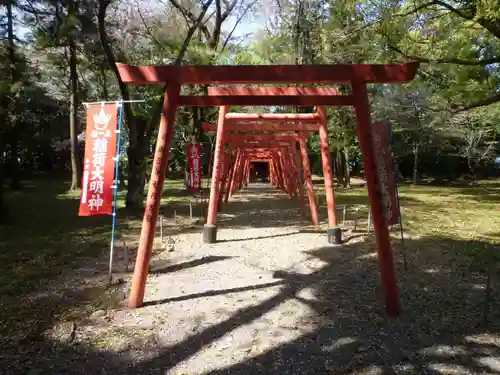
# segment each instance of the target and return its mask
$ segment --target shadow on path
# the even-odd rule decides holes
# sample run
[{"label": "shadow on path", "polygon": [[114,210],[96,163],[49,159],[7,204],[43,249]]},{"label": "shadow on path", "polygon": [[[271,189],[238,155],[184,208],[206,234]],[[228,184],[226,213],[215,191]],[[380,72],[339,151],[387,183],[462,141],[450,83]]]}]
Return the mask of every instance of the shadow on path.
[{"label": "shadow on path", "polygon": [[[187,269],[203,265],[232,258],[233,257],[227,256],[207,256],[202,258],[178,264],[172,264],[168,261],[154,261],[151,267],[150,274],[163,274],[176,272]],[[160,263],[165,263],[168,265],[163,265]]]}]

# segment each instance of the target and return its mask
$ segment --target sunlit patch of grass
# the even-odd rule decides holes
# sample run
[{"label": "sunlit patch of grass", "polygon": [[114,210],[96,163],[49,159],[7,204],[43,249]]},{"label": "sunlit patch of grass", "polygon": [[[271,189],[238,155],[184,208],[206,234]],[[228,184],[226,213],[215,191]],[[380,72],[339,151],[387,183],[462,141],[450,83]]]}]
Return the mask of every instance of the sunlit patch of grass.
[{"label": "sunlit patch of grass", "polygon": [[[414,235],[447,239],[454,239],[461,240],[461,249],[456,248],[451,250],[473,256],[482,262],[491,257],[492,245],[500,243],[500,180],[478,181],[474,186],[439,186],[421,185],[413,186],[405,185],[399,186],[399,193],[402,210],[403,223],[406,232]],[[336,203],[338,206],[359,207],[369,207],[368,193],[366,187],[355,187],[351,189],[335,188]],[[324,199],[324,186],[318,182],[315,187],[320,199]],[[485,244],[482,248],[478,248],[479,241]]]}]

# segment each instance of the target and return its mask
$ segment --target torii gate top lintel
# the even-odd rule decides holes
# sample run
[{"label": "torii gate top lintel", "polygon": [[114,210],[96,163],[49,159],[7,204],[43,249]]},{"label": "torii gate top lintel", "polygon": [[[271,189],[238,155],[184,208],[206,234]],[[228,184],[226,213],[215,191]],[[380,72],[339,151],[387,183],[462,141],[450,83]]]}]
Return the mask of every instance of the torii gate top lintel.
[{"label": "torii gate top lintel", "polygon": [[320,65],[247,65],[223,66],[141,66],[117,63],[116,66],[123,83],[148,84],[168,83],[177,84],[257,84],[280,83],[311,84],[348,83],[352,81],[363,81],[369,83],[403,83],[411,81],[419,68],[419,62],[410,62],[401,64],[342,64]]}]

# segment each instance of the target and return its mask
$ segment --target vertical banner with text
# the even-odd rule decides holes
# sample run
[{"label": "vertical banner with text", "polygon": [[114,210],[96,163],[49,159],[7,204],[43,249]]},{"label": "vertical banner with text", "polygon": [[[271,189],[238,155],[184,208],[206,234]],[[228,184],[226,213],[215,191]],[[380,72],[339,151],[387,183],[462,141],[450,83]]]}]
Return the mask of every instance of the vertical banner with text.
[{"label": "vertical banner with text", "polygon": [[393,171],[393,164],[392,155],[389,146],[389,128],[388,124],[381,122],[375,122],[373,125],[373,138],[376,160],[377,169],[383,201],[384,211],[384,215],[389,225],[393,225],[397,223],[399,214],[395,181]]},{"label": "vertical banner with text", "polygon": [[86,135],[84,165],[84,169],[82,181],[82,193],[80,203],[79,216],[109,215],[113,215],[113,208],[115,163],[117,135],[116,129],[117,121],[117,106],[114,102],[113,104],[97,105],[88,105],[87,110]]},{"label": "vertical banner with text", "polygon": [[187,145],[188,170],[189,182],[189,190],[192,192],[198,192],[201,188],[202,164],[201,159],[201,147],[199,143],[191,143]]}]

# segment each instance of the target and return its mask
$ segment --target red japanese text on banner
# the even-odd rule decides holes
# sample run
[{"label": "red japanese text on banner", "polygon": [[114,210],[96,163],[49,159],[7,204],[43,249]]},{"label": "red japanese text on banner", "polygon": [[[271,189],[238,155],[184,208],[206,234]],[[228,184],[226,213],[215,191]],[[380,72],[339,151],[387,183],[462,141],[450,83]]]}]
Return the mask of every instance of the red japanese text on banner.
[{"label": "red japanese text on banner", "polygon": [[379,185],[383,201],[384,215],[387,221],[388,225],[395,225],[398,221],[398,205],[395,181],[393,173],[393,162],[391,153],[389,147],[389,131],[388,124],[382,122],[373,123],[373,137],[376,159],[377,170],[380,184]]},{"label": "red japanese text on banner", "polygon": [[189,182],[189,191],[194,192],[199,191],[201,188],[202,164],[201,159],[201,147],[199,143],[192,143],[187,145],[188,168]]},{"label": "red japanese text on banner", "polygon": [[85,150],[83,179],[82,180],[82,193],[80,203],[79,216],[90,216],[107,214],[112,216],[113,210],[113,206],[115,167],[116,146],[117,104],[107,104],[103,106],[99,105],[92,105],[87,107],[86,137]]}]

